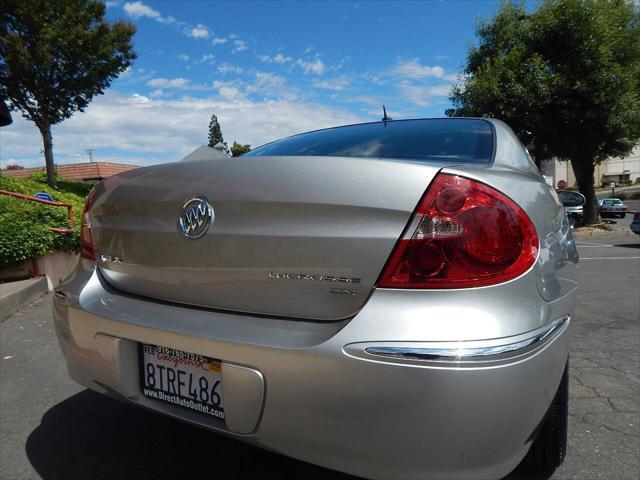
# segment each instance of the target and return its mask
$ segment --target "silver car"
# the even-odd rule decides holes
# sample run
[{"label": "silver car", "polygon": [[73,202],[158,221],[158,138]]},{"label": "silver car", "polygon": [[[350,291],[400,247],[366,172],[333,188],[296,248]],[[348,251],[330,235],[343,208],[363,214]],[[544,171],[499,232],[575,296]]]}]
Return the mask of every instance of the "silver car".
[{"label": "silver car", "polygon": [[623,218],[627,215],[628,208],[623,202],[623,201],[617,198],[604,198],[598,200],[599,212],[602,218],[611,217],[618,217]]},{"label": "silver car", "polygon": [[71,276],[56,290],[53,305],[57,334],[72,378],[88,388],[252,444],[336,470],[375,479],[500,478],[526,458],[534,464],[553,468],[562,462],[566,450],[568,341],[575,301],[577,254],[568,222],[555,192],[547,185],[514,133],[500,120],[459,118],[386,121],[308,132],[268,144],[240,157],[158,165],[126,172],[99,183],[89,197],[83,219],[81,261]]}]

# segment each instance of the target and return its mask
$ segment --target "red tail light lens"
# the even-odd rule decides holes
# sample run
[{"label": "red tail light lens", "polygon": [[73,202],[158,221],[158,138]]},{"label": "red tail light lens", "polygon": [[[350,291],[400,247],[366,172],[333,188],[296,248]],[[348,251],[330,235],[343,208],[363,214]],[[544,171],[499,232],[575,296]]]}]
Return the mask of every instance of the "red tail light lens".
[{"label": "red tail light lens", "polygon": [[80,255],[85,258],[92,260],[96,260],[91,237],[91,226],[89,216],[89,212],[91,208],[92,198],[94,193],[94,189],[92,189],[87,198],[83,212],[81,229],[80,250]]},{"label": "red tail light lens", "polygon": [[529,269],[537,258],[539,243],[535,228],[528,216],[516,203],[498,191],[480,182],[455,175],[439,174],[432,183],[420,203],[409,228],[404,237],[399,241],[379,279],[378,286],[389,288],[462,288],[484,286],[500,283],[517,277]]}]

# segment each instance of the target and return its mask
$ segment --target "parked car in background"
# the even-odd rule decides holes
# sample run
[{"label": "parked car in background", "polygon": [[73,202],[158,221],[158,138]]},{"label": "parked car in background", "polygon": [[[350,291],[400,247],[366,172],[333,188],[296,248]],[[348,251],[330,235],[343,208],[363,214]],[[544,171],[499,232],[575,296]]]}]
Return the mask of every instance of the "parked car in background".
[{"label": "parked car in background", "polygon": [[450,118],[374,122],[315,131],[275,141],[236,158],[162,164],[125,172],[98,183],[87,201],[82,226],[81,259],[74,273],[55,291],[53,309],[56,331],[71,376],[83,386],[243,441],[333,469],[374,479],[503,478],[526,457],[533,464],[553,469],[564,461],[567,439],[569,330],[574,312],[578,256],[564,208],[510,128],[498,120]]},{"label": "parked car in background", "polygon": [[599,213],[602,218],[613,217],[625,218],[628,209],[620,199],[614,198],[606,198],[598,200]]},{"label": "parked car in background", "polygon": [[632,223],[630,225],[630,229],[635,233],[640,235],[640,211],[636,212],[635,212]]},{"label": "parked car in background", "polygon": [[584,196],[578,192],[567,190],[556,190],[557,194],[564,207],[567,217],[572,227],[582,225],[584,222],[583,206],[587,202]]}]

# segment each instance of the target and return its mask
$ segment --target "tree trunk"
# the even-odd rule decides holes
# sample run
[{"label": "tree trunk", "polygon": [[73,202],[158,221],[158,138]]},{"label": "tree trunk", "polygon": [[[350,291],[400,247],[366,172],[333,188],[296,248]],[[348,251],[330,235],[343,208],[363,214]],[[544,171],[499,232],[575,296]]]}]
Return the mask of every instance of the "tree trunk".
[{"label": "tree trunk", "polygon": [[46,166],[47,178],[47,182],[51,187],[55,187],[56,185],[55,167],[53,155],[53,145],[52,138],[51,127],[49,123],[45,123],[39,127],[43,140],[45,160]]},{"label": "tree trunk", "polygon": [[592,158],[586,156],[577,161],[571,160],[572,167],[578,184],[580,193],[585,197],[586,201],[583,212],[585,225],[592,225],[600,222],[599,212],[597,207],[596,200],[594,180],[594,163]]}]

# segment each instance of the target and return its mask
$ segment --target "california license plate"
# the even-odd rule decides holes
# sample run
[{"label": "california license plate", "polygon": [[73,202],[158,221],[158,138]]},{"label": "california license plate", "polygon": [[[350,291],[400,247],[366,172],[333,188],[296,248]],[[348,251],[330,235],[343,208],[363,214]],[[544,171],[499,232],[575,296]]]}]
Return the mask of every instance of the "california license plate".
[{"label": "california license plate", "polygon": [[152,399],[186,408],[220,419],[224,419],[222,379],[220,361],[215,359],[167,347],[141,344],[141,383],[143,395]]}]

